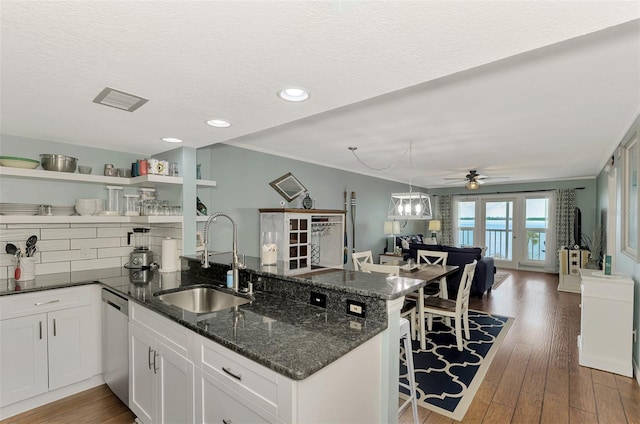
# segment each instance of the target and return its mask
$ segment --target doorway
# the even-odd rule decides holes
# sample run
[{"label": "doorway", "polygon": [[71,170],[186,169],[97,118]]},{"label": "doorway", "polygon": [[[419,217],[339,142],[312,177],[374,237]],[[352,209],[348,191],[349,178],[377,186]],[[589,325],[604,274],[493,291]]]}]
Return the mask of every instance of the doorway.
[{"label": "doorway", "polygon": [[538,193],[519,193],[506,196],[491,196],[463,197],[456,199],[454,242],[460,246],[475,246],[486,247],[486,255],[493,257],[497,267],[516,269],[543,269],[547,256],[546,242],[550,223],[550,193],[540,192]]}]

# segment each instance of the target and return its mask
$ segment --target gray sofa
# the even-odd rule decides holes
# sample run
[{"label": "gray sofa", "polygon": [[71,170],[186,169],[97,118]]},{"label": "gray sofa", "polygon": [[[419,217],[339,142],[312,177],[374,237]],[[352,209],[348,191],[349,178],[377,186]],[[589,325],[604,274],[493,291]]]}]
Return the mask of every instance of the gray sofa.
[{"label": "gray sofa", "polygon": [[465,265],[476,260],[478,261],[474,277],[472,282],[471,293],[480,297],[485,293],[490,293],[494,282],[494,275],[496,271],[493,257],[482,257],[482,249],[478,248],[461,248],[439,245],[429,245],[421,243],[409,243],[409,256],[417,261],[417,250],[430,250],[435,251],[448,252],[447,265],[456,265],[460,267],[457,272],[447,277],[447,284],[449,292],[457,292]]}]

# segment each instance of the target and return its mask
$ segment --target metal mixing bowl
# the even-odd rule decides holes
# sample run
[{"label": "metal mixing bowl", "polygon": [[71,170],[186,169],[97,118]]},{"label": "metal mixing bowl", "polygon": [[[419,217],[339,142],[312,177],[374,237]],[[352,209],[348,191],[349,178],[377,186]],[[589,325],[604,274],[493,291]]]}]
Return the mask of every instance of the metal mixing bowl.
[{"label": "metal mixing bowl", "polygon": [[51,171],[68,172],[72,173],[76,171],[77,162],[77,158],[72,157],[59,154],[40,154],[41,165],[43,169]]}]

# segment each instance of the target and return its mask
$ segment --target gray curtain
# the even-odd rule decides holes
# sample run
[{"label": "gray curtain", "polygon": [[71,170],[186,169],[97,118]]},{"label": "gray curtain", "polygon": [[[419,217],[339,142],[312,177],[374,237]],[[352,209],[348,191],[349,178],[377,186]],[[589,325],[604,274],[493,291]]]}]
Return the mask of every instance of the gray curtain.
[{"label": "gray curtain", "polygon": [[[561,249],[564,246],[570,247],[579,242],[573,240],[574,216],[574,211],[576,206],[575,197],[575,189],[558,189],[556,192],[556,200],[555,205],[556,209],[555,214],[555,233],[556,237],[555,242],[557,249]],[[557,254],[555,254],[556,260],[555,270],[559,273],[559,263],[557,259]],[[550,254],[554,254],[556,252],[547,252]]]},{"label": "gray curtain", "polygon": [[440,244],[449,246],[453,246],[453,224],[452,201],[452,195],[439,195],[438,198],[438,202],[440,214],[441,226],[441,237]]}]

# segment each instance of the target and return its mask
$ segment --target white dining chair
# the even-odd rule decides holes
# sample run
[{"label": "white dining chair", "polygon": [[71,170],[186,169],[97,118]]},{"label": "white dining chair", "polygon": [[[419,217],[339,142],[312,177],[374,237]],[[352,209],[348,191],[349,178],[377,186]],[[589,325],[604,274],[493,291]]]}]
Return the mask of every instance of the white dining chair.
[{"label": "white dining chair", "polygon": [[[427,250],[417,250],[417,263],[419,264],[424,263],[430,265],[438,265],[447,266],[448,252],[443,252]],[[444,298],[448,298],[448,292],[446,280],[446,277],[441,277],[438,289],[438,293],[439,297]],[[426,287],[433,287],[431,283],[425,287],[425,296],[434,296],[431,294],[427,294]]]},{"label": "white dining chair", "polygon": [[[403,344],[405,351],[406,362],[409,384],[404,383],[400,380],[399,385],[409,390],[410,395],[399,408],[399,416],[403,411],[411,402],[414,423],[418,424],[417,405],[417,393],[415,379],[413,360],[413,353],[409,336],[409,332],[411,332],[411,338],[415,341],[416,304],[410,301],[405,301],[405,305],[401,311],[400,326],[400,340]],[[367,262],[361,263],[361,271],[369,273],[381,273],[393,276],[399,276],[400,270],[399,265],[376,264]],[[410,322],[404,317],[411,316]]]},{"label": "white dining chair", "polygon": [[428,331],[432,331],[432,319],[433,315],[453,318],[455,323],[454,327],[456,338],[457,347],[459,351],[463,351],[462,331],[464,325],[464,335],[467,340],[470,338],[468,315],[468,308],[471,286],[476,267],[477,262],[475,259],[474,262],[466,265],[465,266],[458,290],[456,301],[441,298],[431,297],[424,300],[424,311],[428,314],[428,323],[427,325]]},{"label": "white dining chair", "polygon": [[359,271],[361,268],[361,264],[364,263],[373,263],[373,258],[372,253],[369,249],[369,251],[356,252],[352,253],[352,257],[354,268],[355,271]]}]

